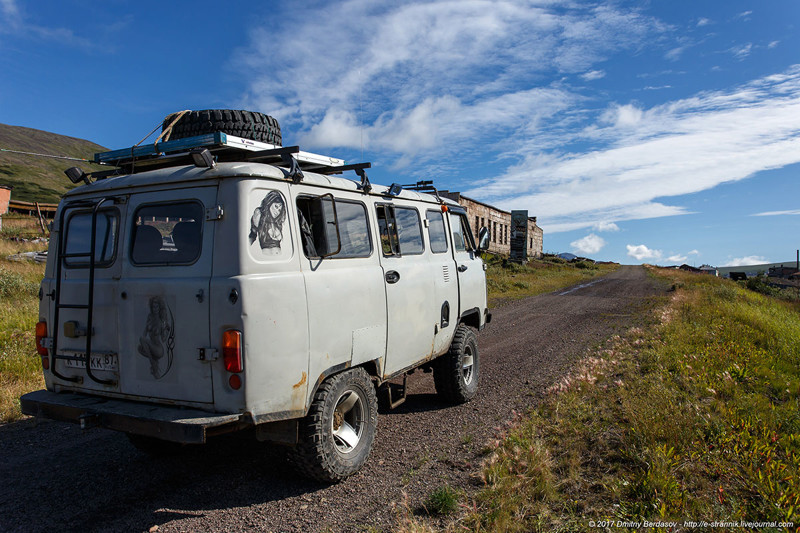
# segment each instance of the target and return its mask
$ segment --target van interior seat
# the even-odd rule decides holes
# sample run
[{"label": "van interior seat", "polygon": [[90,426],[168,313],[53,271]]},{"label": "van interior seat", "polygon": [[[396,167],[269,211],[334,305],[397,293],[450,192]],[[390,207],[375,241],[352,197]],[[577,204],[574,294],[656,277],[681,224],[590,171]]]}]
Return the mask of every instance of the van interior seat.
[{"label": "van interior seat", "polygon": [[161,234],[157,228],[147,225],[141,225],[136,227],[132,255],[133,263],[145,263],[156,262],[160,260],[161,253],[161,249],[163,245],[163,239]]},{"label": "van interior seat", "polygon": [[186,262],[194,260],[198,253],[200,248],[200,227],[198,223],[194,222],[180,222],[173,227],[172,236],[173,242],[177,249],[173,260],[179,262]]}]

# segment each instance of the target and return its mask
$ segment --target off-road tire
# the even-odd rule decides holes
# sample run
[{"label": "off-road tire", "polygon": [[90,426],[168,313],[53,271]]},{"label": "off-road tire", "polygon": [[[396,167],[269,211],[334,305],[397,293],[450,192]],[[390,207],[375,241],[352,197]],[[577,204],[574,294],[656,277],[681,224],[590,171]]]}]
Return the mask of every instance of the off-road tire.
[{"label": "off-road tire", "polygon": [[[479,374],[479,358],[476,334],[472,329],[463,324],[458,324],[448,353],[435,360],[433,366],[435,387],[439,396],[448,403],[461,404],[469,401],[476,395],[478,388]],[[469,357],[473,358],[469,367],[465,366],[469,363]]]},{"label": "off-road tire", "polygon": [[[191,111],[185,114],[173,125],[169,139],[174,140],[217,132],[221,132],[235,136],[279,146],[283,143],[279,123],[275,118],[258,112],[239,110],[216,109],[210,110]],[[162,124],[162,131],[169,126],[178,114],[174,113],[165,118]]]},{"label": "off-road tire", "polygon": [[[290,458],[299,472],[308,477],[325,482],[333,483],[338,482],[357,472],[366,462],[373,444],[377,423],[377,398],[374,386],[368,374],[360,367],[329,377],[321,384],[316,392],[307,416],[301,420],[299,430],[299,442],[290,452]],[[345,405],[350,397],[349,392],[357,395],[357,403],[344,413],[345,418],[358,408],[362,412],[358,418],[363,418],[357,444],[347,451],[340,449],[348,444],[335,439],[335,424],[341,421],[341,416],[337,418],[337,405]]]},{"label": "off-road tire", "polygon": [[179,443],[142,435],[127,433],[127,436],[131,444],[138,450],[153,457],[167,457],[177,455],[186,450],[186,445]]}]

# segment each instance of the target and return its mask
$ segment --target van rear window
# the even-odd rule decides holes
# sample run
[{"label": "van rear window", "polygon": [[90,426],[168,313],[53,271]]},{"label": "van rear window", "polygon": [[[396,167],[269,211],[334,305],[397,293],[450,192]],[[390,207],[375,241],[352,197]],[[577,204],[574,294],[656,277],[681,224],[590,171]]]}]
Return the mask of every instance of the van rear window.
[{"label": "van rear window", "polygon": [[134,223],[131,242],[131,261],[137,265],[191,264],[200,256],[202,240],[202,222],[204,218],[203,206],[197,202],[179,202],[177,203],[146,205],[140,206],[134,214]]},{"label": "van rear window", "polygon": [[[95,235],[95,266],[100,267],[112,265],[116,251],[119,215],[116,209],[103,209],[98,212]],[[89,254],[91,246],[91,235],[92,213],[88,211],[80,211],[69,214],[66,225],[65,254]],[[88,267],[90,262],[88,255],[84,257],[65,257],[64,262],[69,267]]]}]

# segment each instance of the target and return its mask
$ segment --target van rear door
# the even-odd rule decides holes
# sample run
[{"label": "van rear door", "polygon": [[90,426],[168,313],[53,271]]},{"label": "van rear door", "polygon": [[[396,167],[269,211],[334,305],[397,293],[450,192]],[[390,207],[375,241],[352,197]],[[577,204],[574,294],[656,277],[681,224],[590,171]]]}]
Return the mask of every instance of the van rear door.
[{"label": "van rear door", "polygon": [[119,314],[120,392],[146,400],[172,400],[184,403],[213,403],[212,370],[207,357],[200,359],[200,350],[209,347],[209,288],[212,266],[214,222],[205,220],[205,210],[216,205],[217,186],[149,192],[131,195],[128,205],[127,239],[119,289]]}]

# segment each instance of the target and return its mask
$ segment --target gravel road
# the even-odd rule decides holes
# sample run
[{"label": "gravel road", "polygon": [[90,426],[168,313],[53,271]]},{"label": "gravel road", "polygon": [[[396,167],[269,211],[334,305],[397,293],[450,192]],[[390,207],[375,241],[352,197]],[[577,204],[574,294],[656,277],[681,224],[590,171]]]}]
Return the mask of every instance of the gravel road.
[{"label": "gravel road", "polygon": [[412,510],[420,505],[433,490],[445,484],[470,490],[478,489],[474,480],[486,445],[514,414],[536,404],[544,390],[567,372],[573,362],[618,330],[633,323],[648,297],[665,291],[639,267],[623,267],[612,274],[572,288],[511,303],[495,310],[493,322],[479,337],[481,372],[480,392],[474,401],[456,408],[437,402],[431,375],[418,372],[409,378],[409,398],[399,409],[380,412],[375,446],[364,470],[339,485],[328,486],[298,478],[278,450],[256,442],[248,434],[226,437],[171,459],[152,459],[135,450],[121,433],[98,429],[83,432],[70,424],[30,419],[0,426],[0,531],[147,531],[156,526],[159,532],[241,530],[291,532],[390,530],[398,517],[394,505],[406,501]]}]

